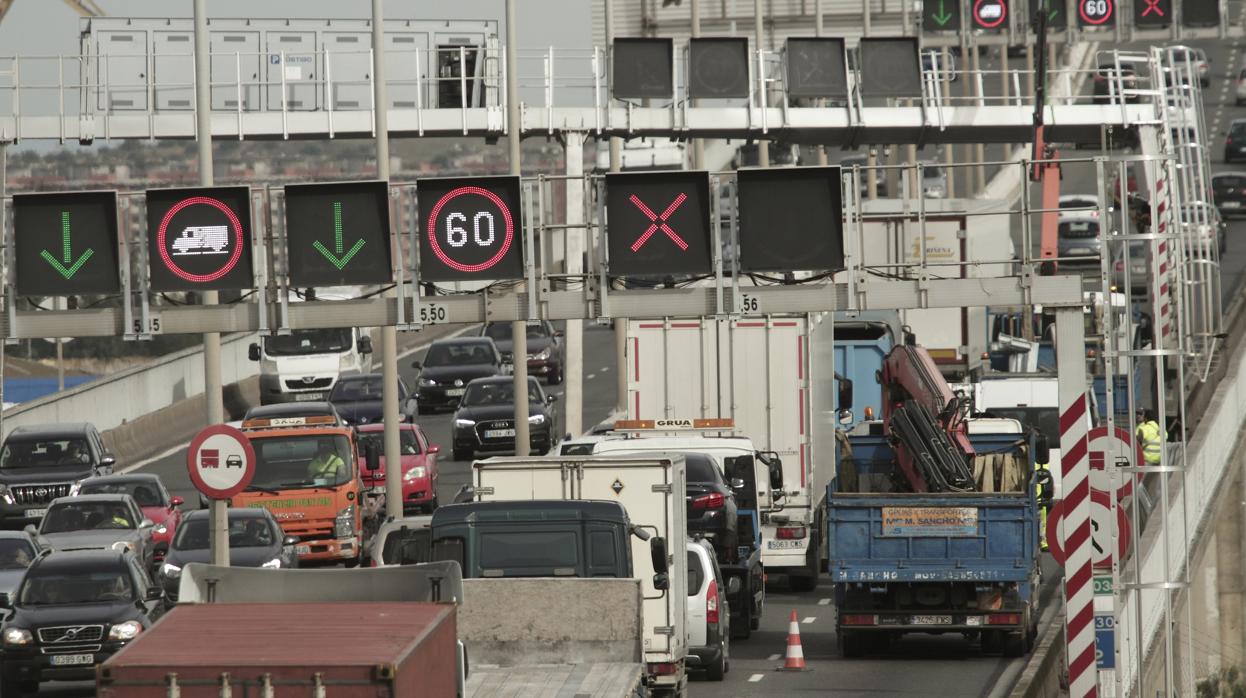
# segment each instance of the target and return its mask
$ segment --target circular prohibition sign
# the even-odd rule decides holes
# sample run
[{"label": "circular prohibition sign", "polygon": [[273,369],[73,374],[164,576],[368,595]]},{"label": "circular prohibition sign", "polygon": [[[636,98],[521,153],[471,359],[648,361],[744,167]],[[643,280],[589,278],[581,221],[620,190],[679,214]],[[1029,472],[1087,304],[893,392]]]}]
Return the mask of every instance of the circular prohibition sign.
[{"label": "circular prohibition sign", "polygon": [[[998,27],[1006,20],[1008,12],[1005,0],[976,0],[973,9],[975,19],[981,28],[990,29]],[[981,13],[981,9],[987,2],[1000,8],[1000,13],[997,18],[990,22],[986,21]]]},{"label": "circular prohibition sign", "polygon": [[[241,256],[244,243],[241,223],[236,215],[227,205],[216,199],[199,196],[185,199],[172,206],[162,219],[157,234],[157,244],[163,262],[170,271],[184,280],[197,283],[209,283],[224,277],[235,267]],[[217,209],[225,215],[232,227],[232,235],[234,239],[234,249],[227,263],[216,271],[209,274],[196,274],[188,271],[177,265],[170,255],[166,246],[167,229],[174,216],[182,210],[193,205],[207,205]]]},{"label": "circular prohibition sign", "polygon": [[[1091,25],[1100,25],[1105,23],[1113,17],[1114,13],[1114,0],[1078,0],[1078,11],[1082,20]],[[1099,17],[1096,19],[1087,12],[1087,8],[1092,5],[1096,6],[1100,11],[1095,13]]]},{"label": "circular prohibition sign", "polygon": [[[1098,569],[1110,568],[1112,563],[1112,554],[1106,540],[1096,539],[1095,532],[1110,525],[1111,496],[1106,492],[1092,488],[1090,492],[1091,520],[1091,537],[1084,544],[1092,547],[1092,567]],[[1048,513],[1046,525],[1046,539],[1050,553],[1055,561],[1063,567],[1065,563],[1066,557],[1063,547],[1064,542],[1060,537],[1060,524],[1065,515],[1064,499],[1055,502]],[[1131,533],[1128,517],[1123,506],[1116,506],[1117,560],[1123,560],[1129,548]]]},{"label": "circular prohibition sign", "polygon": [[[427,223],[428,239],[433,252],[444,265],[461,272],[472,273],[487,270],[502,260],[513,243],[514,233],[514,224],[511,212],[498,195],[483,188],[474,186],[465,186],[454,189],[443,196],[432,208]],[[440,212],[444,206],[457,197],[467,195],[483,196],[496,206],[503,216],[505,228],[505,235],[500,248],[497,253],[487,260],[477,264],[465,264],[453,259],[443,250],[438,242],[436,221]]]}]

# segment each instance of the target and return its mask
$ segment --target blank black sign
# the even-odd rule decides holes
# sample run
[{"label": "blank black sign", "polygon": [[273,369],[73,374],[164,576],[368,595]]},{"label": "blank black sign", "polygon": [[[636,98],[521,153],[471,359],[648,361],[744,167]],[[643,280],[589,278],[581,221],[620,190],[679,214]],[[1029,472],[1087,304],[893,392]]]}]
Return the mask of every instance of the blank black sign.
[{"label": "blank black sign", "polygon": [[[1219,5],[1218,0],[1183,0],[1182,7],[1182,16],[1183,24],[1190,27],[1202,27],[1217,26],[1220,22]],[[1140,0],[1145,4],[1145,0]]]},{"label": "blank black sign", "polygon": [[691,38],[690,43],[688,89],[690,98],[742,98],[749,96],[749,63],[748,40],[744,38]]},{"label": "blank black sign", "polygon": [[892,98],[909,97],[918,98],[922,96],[920,64],[918,45],[916,38],[861,38],[859,47],[860,55],[861,96],[867,98]]},{"label": "blank black sign", "polygon": [[848,93],[845,60],[844,40],[840,38],[789,38],[786,43],[787,83],[789,96],[799,98],[814,98],[847,99]]},{"label": "blank black sign", "polygon": [[388,184],[382,180],[320,184],[286,185],[285,190],[285,207],[287,250],[291,282],[298,287],[321,287],[347,285],[383,284],[392,282],[390,245]]},{"label": "blank black sign", "polygon": [[840,270],[844,268],[841,179],[840,166],[820,167],[741,169],[738,173],[740,268],[744,271]]},{"label": "blank black sign", "polygon": [[655,38],[616,38],[613,44],[611,90],[615,99],[669,99],[673,97],[673,48],[671,39]]},{"label": "blank black sign", "polygon": [[688,274],[704,274],[710,271],[710,243],[709,186],[708,174],[702,170],[660,172],[616,173],[606,174],[609,270],[611,276],[632,276]]},{"label": "blank black sign", "polygon": [[12,263],[16,273],[16,290],[19,295],[52,296],[117,293],[120,289],[117,253],[117,205],[115,192],[19,194],[13,196],[15,238],[15,258]]}]

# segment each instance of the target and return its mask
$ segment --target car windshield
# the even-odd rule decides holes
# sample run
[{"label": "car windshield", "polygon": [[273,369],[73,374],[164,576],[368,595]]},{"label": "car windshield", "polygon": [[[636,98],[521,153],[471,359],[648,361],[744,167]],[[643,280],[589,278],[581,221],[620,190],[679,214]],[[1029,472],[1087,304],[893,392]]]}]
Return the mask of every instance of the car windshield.
[{"label": "car windshield", "polygon": [[0,540],[0,569],[26,569],[37,554],[37,550],[29,539],[23,538],[6,538]]},{"label": "car windshield", "polygon": [[1088,198],[1074,198],[1064,199],[1059,202],[1059,209],[1075,209],[1088,208],[1097,206],[1095,199],[1087,197]]},{"label": "car windshield", "polygon": [[[498,341],[510,341],[512,338],[511,323],[507,322],[494,322],[487,325],[484,330],[484,335]],[[533,323],[531,322],[526,325],[526,336],[529,338],[541,338],[548,337],[549,333],[543,323],[537,322]]]},{"label": "car windshield", "polygon": [[35,572],[27,573],[18,596],[18,604],[29,606],[130,601],[134,599],[133,585],[129,573],[123,568],[101,571],[44,572],[36,568]]},{"label": "car windshield", "polygon": [[[259,517],[231,517],[229,524],[229,543],[231,548],[252,547],[268,547],[274,545],[277,535],[268,521]],[[208,518],[196,518],[183,522],[178,528],[173,543],[173,549],[182,551],[207,550],[210,546],[210,532]]]},{"label": "car windshield", "polygon": [[1213,178],[1213,185],[1218,188],[1226,189],[1235,188],[1246,188],[1246,177],[1229,175],[1220,175]]},{"label": "car windshield", "polygon": [[[373,432],[369,431],[359,433],[359,447],[362,454],[368,446],[374,446],[382,458],[384,453],[384,445],[383,432],[379,431]],[[418,455],[421,451],[415,432],[403,429],[399,431],[400,439],[400,450],[402,455]]]},{"label": "car windshield", "polygon": [[492,364],[495,358],[489,346],[482,342],[473,342],[471,343],[457,343],[435,344],[428,349],[423,365],[428,367],[480,364]]},{"label": "car windshield", "polygon": [[335,385],[330,395],[330,401],[336,402],[341,401],[356,401],[377,400],[381,399],[383,387],[383,378],[378,377],[350,378],[342,379]]},{"label": "car windshield", "polygon": [[698,554],[694,551],[688,550],[687,554],[688,578],[688,596],[697,596],[703,583],[705,575],[701,564],[701,560]]},{"label": "car windshield", "polygon": [[576,532],[555,530],[543,531],[525,529],[513,530],[483,529],[478,534],[479,565],[482,576],[491,577],[535,576],[575,576],[579,562],[579,539]]},{"label": "car windshield", "polygon": [[1230,135],[1242,135],[1246,134],[1246,122],[1242,121],[1235,121],[1230,125],[1230,129],[1229,131]]},{"label": "car windshield", "polygon": [[[495,381],[469,385],[460,403],[464,406],[507,405],[514,402],[513,382],[507,382]],[[542,402],[539,389],[534,382],[529,382],[529,404],[537,404]]]},{"label": "car windshield", "polygon": [[10,440],[6,442],[0,455],[0,469],[41,468],[75,465],[89,465],[91,461],[90,449],[85,439],[75,438],[55,438],[51,439]]},{"label": "car windshield", "polygon": [[263,338],[265,353],[272,356],[289,356],[344,352],[352,348],[352,339],[350,329],[333,329],[296,330],[287,335],[269,336]]},{"label": "car windshield", "polygon": [[139,522],[133,520],[130,509],[121,502],[104,502],[70,501],[50,508],[43,520],[39,532],[45,534],[90,530],[132,530],[137,528]]},{"label": "car windshield", "polygon": [[252,439],[252,444],[255,450],[257,464],[249,489],[261,489],[278,490],[336,486],[349,482],[352,476],[352,457],[350,445],[346,437],[341,435],[305,436],[301,435]]},{"label": "car windshield", "polygon": [[125,482],[106,482],[94,483],[87,481],[81,485],[80,494],[84,495],[93,494],[128,494],[133,497],[140,507],[161,507],[167,505],[160,488],[153,483],[139,481]]}]

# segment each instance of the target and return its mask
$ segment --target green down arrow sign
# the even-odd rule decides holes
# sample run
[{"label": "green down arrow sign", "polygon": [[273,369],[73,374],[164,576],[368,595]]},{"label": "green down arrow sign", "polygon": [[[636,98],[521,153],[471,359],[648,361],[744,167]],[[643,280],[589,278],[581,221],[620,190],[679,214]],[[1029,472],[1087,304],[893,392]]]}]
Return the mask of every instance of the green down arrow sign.
[{"label": "green down arrow sign", "polygon": [[71,279],[93,254],[93,248],[87,248],[76,261],[72,261],[72,255],[70,213],[63,210],[61,214],[62,228],[62,241],[63,261],[58,261],[54,255],[45,250],[40,251],[42,258],[47,262],[66,279]]},{"label": "green down arrow sign", "polygon": [[335,246],[335,252],[331,252],[319,241],[314,241],[313,246],[331,263],[340,271],[344,268],[355,255],[362,249],[366,241],[361,238],[343,256],[344,244],[344,234],[342,222],[342,207],[341,202],[334,202],[333,206],[334,216]]},{"label": "green down arrow sign", "polygon": [[952,14],[947,12],[944,4],[945,0],[939,0],[938,12],[932,15],[932,19],[940,26],[946,26],[948,22],[952,19]]}]

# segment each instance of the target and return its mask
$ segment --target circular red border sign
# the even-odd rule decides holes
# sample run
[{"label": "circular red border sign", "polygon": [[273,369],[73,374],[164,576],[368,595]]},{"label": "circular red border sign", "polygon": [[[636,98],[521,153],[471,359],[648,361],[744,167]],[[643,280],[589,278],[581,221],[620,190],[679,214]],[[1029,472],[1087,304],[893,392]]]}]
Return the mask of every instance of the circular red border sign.
[{"label": "circular red border sign", "polygon": [[[492,192],[478,186],[464,186],[452,190],[443,196],[432,209],[427,221],[428,238],[431,249],[441,262],[452,269],[466,273],[472,273],[486,270],[497,264],[506,254],[513,242],[514,232],[514,225],[511,213],[499,196]],[[505,225],[505,238],[499,251],[487,261],[477,264],[464,264],[453,259],[444,252],[437,241],[437,216],[445,205],[458,196],[474,194],[485,197],[501,211]]]},{"label": "circular red border sign", "polygon": [[976,0],[973,9],[973,17],[978,26],[984,29],[992,29],[998,27],[1006,20],[1008,13],[1008,8],[1005,0],[990,0],[992,4],[998,4],[1003,10],[999,18],[992,23],[987,23],[983,21],[979,13],[980,8],[988,0]]},{"label": "circular red border sign", "polygon": [[[1064,515],[1064,499],[1054,503],[1048,514],[1046,529],[1046,539],[1050,553],[1057,564],[1063,567],[1066,559],[1059,536],[1059,523]],[[1117,506],[1118,543],[1118,560],[1123,560],[1130,544],[1131,530],[1124,506]],[[1107,492],[1091,488],[1091,505],[1098,504],[1110,510],[1111,500]],[[1111,555],[1105,559],[1092,564],[1095,569],[1111,569]],[[1092,545],[1091,541],[1087,541],[1085,545]]]},{"label": "circular red border sign", "polygon": [[[187,456],[187,465],[190,479],[197,490],[207,497],[213,499],[227,499],[239,493],[249,485],[254,475],[256,463],[256,456],[253,448],[245,434],[232,426],[221,424],[207,427],[199,432],[192,440],[189,446]],[[225,490],[219,490],[207,485],[200,476],[196,463],[200,448],[208,438],[215,435],[222,435],[236,440],[244,451],[245,459],[242,479],[235,485]]]},{"label": "circular red border sign", "polygon": [[[1091,470],[1102,472],[1106,470],[1106,451],[1094,449],[1096,440],[1109,438],[1107,425],[1103,425],[1090,429],[1087,434],[1088,453],[1097,453],[1105,456],[1104,460],[1098,464],[1091,462]],[[1126,476],[1116,491],[1118,501],[1126,498],[1132,495],[1134,483],[1141,483],[1145,477],[1144,473],[1138,472],[1132,478]],[[1115,440],[1125,444],[1126,448],[1135,440],[1129,432],[1120,426],[1115,426]],[[1144,465],[1144,455],[1141,440],[1135,442],[1136,458],[1134,462],[1138,465]]]},{"label": "circular red border sign", "polygon": [[1096,21],[1088,16],[1085,9],[1087,3],[1096,0],[1079,0],[1078,5],[1078,11],[1082,20],[1088,24],[1096,26],[1104,24],[1114,16],[1114,0],[1100,0],[1106,3],[1107,11],[1101,18]]},{"label": "circular red border sign", "polygon": [[[184,280],[196,283],[208,283],[218,280],[230,272],[240,259],[244,245],[242,226],[238,218],[229,206],[218,200],[208,197],[197,196],[184,199],[170,208],[162,218],[157,235],[157,242],[162,261],[171,272]],[[235,239],[235,249],[224,266],[211,274],[194,274],[183,269],[172,260],[165,243],[168,226],[174,216],[183,209],[194,205],[208,205],[224,213],[233,229],[233,235]]]}]

